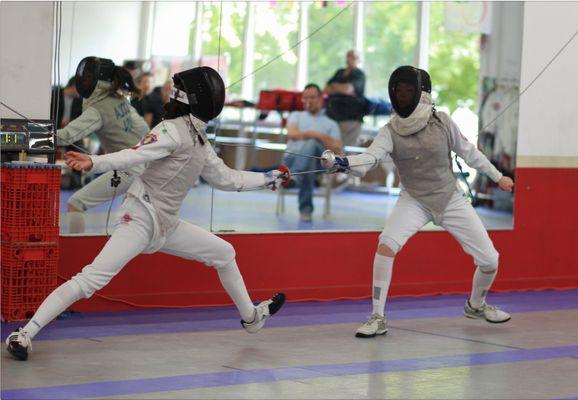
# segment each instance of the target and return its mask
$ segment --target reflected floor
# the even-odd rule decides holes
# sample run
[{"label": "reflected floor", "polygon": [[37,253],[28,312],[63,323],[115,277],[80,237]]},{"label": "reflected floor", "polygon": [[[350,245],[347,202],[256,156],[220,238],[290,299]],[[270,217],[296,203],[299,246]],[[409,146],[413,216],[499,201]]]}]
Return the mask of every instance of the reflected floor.
[{"label": "reflected floor", "polygon": [[[512,313],[511,322],[496,325],[462,317],[465,295],[455,295],[389,299],[387,307],[390,330],[387,335],[371,339],[356,339],[353,334],[370,311],[370,300],[338,301],[323,303],[288,303],[257,335],[249,335],[240,328],[238,313],[231,307],[209,307],[173,310],[146,310],[77,314],[53,322],[37,336],[30,359],[26,362],[14,361],[2,350],[2,399],[108,398],[121,399],[269,399],[310,398],[511,399],[577,398],[578,392],[578,290],[517,293],[491,293],[490,302]],[[2,326],[2,340],[18,324],[5,322]]]},{"label": "reflected floor", "polygon": [[[363,231],[381,231],[387,216],[391,213],[398,197],[381,193],[364,193],[345,191],[333,194],[331,198],[331,214],[327,219],[323,219],[324,198],[314,197],[313,223],[303,223],[299,221],[297,197],[294,193],[285,195],[285,212],[277,217],[276,208],[278,194],[269,190],[264,190],[238,193],[213,190],[207,185],[199,185],[191,190],[184,201],[180,214],[183,219],[207,229],[211,229],[215,232],[271,232],[301,230],[323,231],[328,230]],[[513,225],[513,217],[511,213],[480,207],[477,211],[487,229],[496,230],[511,229]],[[88,211],[86,217],[86,234],[104,234],[107,215],[110,203],[106,203]],[[66,217],[66,202],[73,192],[69,191],[61,191],[61,233],[68,233],[68,221]],[[120,198],[116,198],[112,206],[109,227],[113,225],[116,210],[120,204]],[[429,223],[424,230],[432,230],[441,229]],[[211,214],[211,200],[214,206]]]}]

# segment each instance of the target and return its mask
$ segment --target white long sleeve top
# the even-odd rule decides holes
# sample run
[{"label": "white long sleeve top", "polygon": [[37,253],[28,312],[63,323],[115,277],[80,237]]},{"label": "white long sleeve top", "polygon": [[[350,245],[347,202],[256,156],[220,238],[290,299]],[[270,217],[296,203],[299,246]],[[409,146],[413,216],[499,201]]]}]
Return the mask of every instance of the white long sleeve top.
[{"label": "white long sleeve top", "polygon": [[206,124],[191,115],[191,123],[187,116],[161,122],[146,135],[137,146],[117,152],[99,156],[91,156],[95,173],[116,169],[122,170],[135,165],[147,163],[146,171],[135,181],[127,193],[152,204],[159,220],[163,235],[169,234],[176,224],[180,207],[189,190],[199,177],[203,177],[211,185],[219,189],[230,191],[239,191],[265,187],[265,174],[231,169],[219,158],[207,139],[204,131]]},{"label": "white long sleeve top", "polygon": [[[489,177],[496,183],[501,179],[502,175],[478,149],[475,145],[468,141],[462,134],[459,128],[451,118],[448,118],[451,150],[464,160],[466,164]],[[382,161],[393,151],[393,142],[390,131],[387,125],[382,127],[373,142],[365,153],[348,157],[349,162],[353,174],[357,176],[363,176]]]}]

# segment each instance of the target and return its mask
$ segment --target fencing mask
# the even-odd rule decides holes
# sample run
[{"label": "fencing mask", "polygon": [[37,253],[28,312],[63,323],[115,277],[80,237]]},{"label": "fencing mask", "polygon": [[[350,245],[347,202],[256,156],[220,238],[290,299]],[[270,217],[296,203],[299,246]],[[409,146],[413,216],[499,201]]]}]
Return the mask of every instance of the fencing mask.
[{"label": "fencing mask", "polygon": [[190,106],[191,114],[203,121],[207,122],[219,115],[224,105],[225,99],[225,85],[219,73],[210,67],[203,66],[194,68],[178,73],[173,76],[173,81],[174,85],[169,94],[170,98]]},{"label": "fencing mask", "polygon": [[389,81],[388,88],[390,98],[394,111],[402,118],[406,118],[410,116],[419,104],[422,91],[431,93],[431,80],[429,74],[424,70],[409,66],[401,66],[394,71],[391,76]]},{"label": "fencing mask", "polygon": [[89,98],[93,92],[99,80],[111,82],[115,65],[113,60],[95,57],[86,57],[80,61],[76,71],[75,81],[78,93],[84,98]]}]

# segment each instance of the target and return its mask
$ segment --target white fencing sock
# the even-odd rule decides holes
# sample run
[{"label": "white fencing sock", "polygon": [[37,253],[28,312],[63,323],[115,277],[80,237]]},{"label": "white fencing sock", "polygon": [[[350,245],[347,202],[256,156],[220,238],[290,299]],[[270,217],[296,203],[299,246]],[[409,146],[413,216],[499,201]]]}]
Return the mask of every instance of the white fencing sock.
[{"label": "white fencing sock", "polygon": [[484,303],[489,290],[497,274],[497,269],[490,273],[485,273],[477,266],[473,279],[472,292],[469,300],[470,304],[473,308],[477,308],[481,307]]},{"label": "white fencing sock", "polygon": [[84,212],[77,212],[69,211],[67,214],[68,221],[69,233],[85,233],[85,221]]},{"label": "white fencing sock", "polygon": [[248,322],[254,321],[255,315],[255,307],[251,301],[242,277],[235,260],[234,259],[231,263],[224,267],[218,267],[217,270],[222,285],[233,301],[239,312],[243,321]]},{"label": "white fencing sock", "polygon": [[392,257],[384,256],[377,253],[375,255],[373,269],[373,314],[378,314],[382,316],[384,315],[384,311],[386,299],[391,280],[394,258]]},{"label": "white fencing sock", "polygon": [[33,339],[40,330],[55,318],[63,312],[71,305],[80,299],[84,297],[84,296],[78,284],[73,281],[67,281],[56,289],[45,299],[29,322],[23,329],[23,330],[27,332],[30,339]]}]

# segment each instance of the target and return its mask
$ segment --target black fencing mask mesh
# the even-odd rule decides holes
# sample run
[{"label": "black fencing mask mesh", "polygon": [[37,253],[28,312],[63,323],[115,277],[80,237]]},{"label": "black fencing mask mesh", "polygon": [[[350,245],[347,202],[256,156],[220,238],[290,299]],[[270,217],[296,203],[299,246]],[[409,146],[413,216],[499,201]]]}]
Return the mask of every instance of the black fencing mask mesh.
[{"label": "black fencing mask mesh", "polygon": [[76,71],[75,82],[78,93],[84,98],[89,98],[92,94],[99,80],[110,82],[112,81],[112,77],[115,65],[113,60],[95,57],[86,57],[80,61]]},{"label": "black fencing mask mesh", "polygon": [[422,91],[431,93],[431,80],[429,74],[424,70],[410,66],[401,66],[394,71],[391,76],[389,81],[388,88],[390,98],[394,111],[402,118],[406,118],[410,116],[419,104]]},{"label": "black fencing mask mesh", "polygon": [[173,78],[174,87],[171,91],[170,97],[178,101],[189,105],[193,115],[205,122],[207,122],[219,115],[223,108],[225,100],[225,85],[219,73],[210,67],[199,67],[184,71],[174,75]]}]

